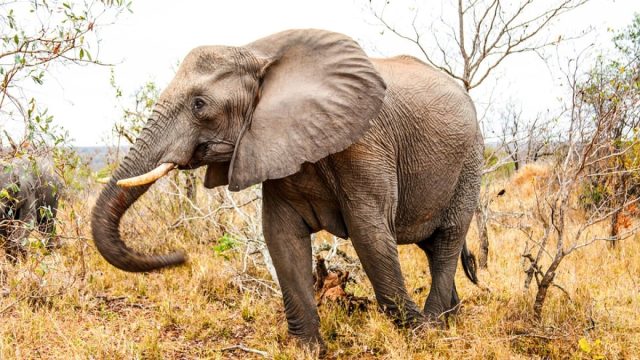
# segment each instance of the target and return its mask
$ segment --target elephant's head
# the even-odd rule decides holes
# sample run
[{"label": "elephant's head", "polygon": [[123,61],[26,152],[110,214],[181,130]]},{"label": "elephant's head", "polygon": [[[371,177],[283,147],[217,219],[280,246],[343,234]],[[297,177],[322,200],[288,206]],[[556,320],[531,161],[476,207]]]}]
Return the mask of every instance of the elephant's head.
[{"label": "elephant's head", "polygon": [[210,46],[196,48],[187,55],[169,86],[162,92],[151,116],[132,148],[100,195],[93,212],[92,233],[98,249],[108,262],[125,271],[147,271],[184,262],[185,256],[180,252],[164,255],[143,255],[128,248],[121,240],[118,227],[122,215],[149,187],[151,183],[174,168],[191,169],[206,165],[205,186],[210,188],[228,184],[231,190],[236,191],[267,180],[285,177],[298,171],[302,163],[315,161],[346,148],[362,136],[382,106],[386,85],[356,42],[343,35],[319,30],[290,30],[267,37],[242,47]]}]

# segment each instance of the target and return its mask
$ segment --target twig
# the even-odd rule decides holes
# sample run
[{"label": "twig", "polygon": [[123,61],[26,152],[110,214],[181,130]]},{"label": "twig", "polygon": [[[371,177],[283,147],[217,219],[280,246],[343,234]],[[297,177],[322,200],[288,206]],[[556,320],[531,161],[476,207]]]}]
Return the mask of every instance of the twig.
[{"label": "twig", "polygon": [[570,336],[566,334],[555,336],[550,336],[539,334],[529,333],[525,333],[527,334],[519,334],[511,336],[506,338],[500,339],[496,339],[496,341],[511,341],[515,340],[519,338],[527,337],[538,338],[548,340],[555,340],[561,338],[562,338]]},{"label": "twig", "polygon": [[219,349],[218,352],[222,352],[229,351],[239,350],[243,351],[260,355],[266,358],[268,357],[268,353],[264,351],[259,350],[247,347],[245,345],[241,344],[236,344],[238,345],[235,345]]},{"label": "twig", "polygon": [[554,282],[550,285],[557,288],[563,292],[566,296],[568,300],[572,303],[573,303],[573,301],[568,292],[568,291],[561,286]]}]

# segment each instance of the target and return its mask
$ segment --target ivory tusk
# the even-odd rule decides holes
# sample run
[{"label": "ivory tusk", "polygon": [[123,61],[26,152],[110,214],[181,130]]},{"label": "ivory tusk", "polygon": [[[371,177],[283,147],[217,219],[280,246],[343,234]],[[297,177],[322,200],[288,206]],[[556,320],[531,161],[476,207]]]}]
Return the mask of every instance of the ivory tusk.
[{"label": "ivory tusk", "polygon": [[153,170],[149,172],[132,178],[122,179],[117,181],[117,185],[124,187],[132,187],[136,186],[145,185],[156,181],[165,175],[172,170],[176,166],[172,163],[163,163]]}]

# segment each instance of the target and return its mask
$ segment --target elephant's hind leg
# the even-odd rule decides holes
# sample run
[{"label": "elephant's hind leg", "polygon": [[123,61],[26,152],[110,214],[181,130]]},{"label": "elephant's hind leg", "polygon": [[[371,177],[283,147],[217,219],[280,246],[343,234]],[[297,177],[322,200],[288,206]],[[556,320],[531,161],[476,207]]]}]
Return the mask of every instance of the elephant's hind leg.
[{"label": "elephant's hind leg", "polygon": [[458,260],[465,244],[467,232],[476,206],[480,187],[480,171],[482,163],[482,156],[483,146],[479,141],[465,160],[454,195],[447,210],[444,215],[442,223],[431,236],[417,244],[427,253],[432,280],[432,285],[424,309],[425,314],[430,317],[439,317],[444,314],[457,310],[460,302],[455,285],[454,280]]},{"label": "elephant's hind leg", "polygon": [[460,301],[457,292],[454,279],[458,260],[464,239],[464,235],[461,236],[458,228],[450,228],[448,229],[439,229],[427,239],[417,244],[425,251],[427,256],[432,280],[431,288],[424,306],[424,312],[429,318],[434,320],[439,319],[442,315],[457,311]]}]

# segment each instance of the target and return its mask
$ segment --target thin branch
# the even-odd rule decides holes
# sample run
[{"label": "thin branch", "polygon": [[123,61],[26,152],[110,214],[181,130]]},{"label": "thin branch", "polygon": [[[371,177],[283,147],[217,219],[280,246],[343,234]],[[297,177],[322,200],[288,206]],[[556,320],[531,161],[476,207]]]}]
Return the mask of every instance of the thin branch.
[{"label": "thin branch", "polygon": [[246,346],[242,344],[238,344],[236,345],[230,346],[217,350],[218,352],[222,352],[239,350],[250,353],[257,354],[263,357],[268,357],[268,353],[264,351],[255,349],[253,348],[246,347]]}]

